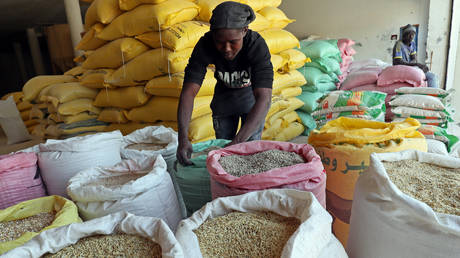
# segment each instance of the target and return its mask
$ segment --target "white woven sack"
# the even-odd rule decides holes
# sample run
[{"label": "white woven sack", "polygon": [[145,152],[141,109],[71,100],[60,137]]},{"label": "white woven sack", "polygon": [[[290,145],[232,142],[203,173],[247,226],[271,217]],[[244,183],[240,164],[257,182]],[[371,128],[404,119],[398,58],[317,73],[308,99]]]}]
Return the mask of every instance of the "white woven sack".
[{"label": "white woven sack", "polygon": [[173,233],[161,219],[138,216],[124,212],[119,212],[104,217],[81,223],[75,223],[65,226],[44,231],[34,238],[23,245],[9,251],[1,256],[6,258],[29,257],[40,257],[48,252],[55,253],[67,246],[76,243],[79,239],[95,235],[108,235],[117,232],[142,236],[151,240],[159,244],[162,250],[162,257],[175,258],[180,258],[184,257],[181,247],[175,238]]},{"label": "white woven sack", "polygon": [[66,190],[67,181],[78,172],[88,168],[100,166],[111,166],[121,161],[120,150],[123,137],[119,130],[107,133],[100,133],[92,135],[71,138],[64,140],[47,140],[46,143],[39,145],[40,153],[38,153],[38,164],[49,194],[52,195],[59,195],[67,197]]},{"label": "white woven sack", "polygon": [[350,257],[361,258],[384,258],[403,257],[408,258],[433,257],[459,257],[460,251],[460,216],[438,213],[433,211],[428,205],[409,196],[400,191],[390,180],[382,163],[384,161],[416,160],[449,168],[460,168],[460,159],[453,158],[445,155],[433,154],[412,150],[408,150],[403,152],[371,154],[369,168],[358,179],[355,188],[347,250]]},{"label": "white woven sack", "polygon": [[[147,155],[151,156],[154,155],[161,154],[167,163],[170,168],[174,162],[176,158],[176,152],[178,144],[178,138],[177,133],[173,129],[162,126],[150,126],[135,131],[130,134],[123,137],[123,143],[121,153],[122,159],[137,159],[143,155]],[[155,151],[153,150],[141,150],[127,149],[126,147],[132,144],[137,144],[139,143],[146,143],[167,144],[167,146],[163,149]]]},{"label": "white woven sack", "polygon": [[[68,195],[75,201],[79,209],[80,215],[84,220],[88,220],[104,216],[108,214],[120,211],[126,211],[139,216],[157,217],[163,219],[173,231],[176,229],[177,225],[182,218],[177,197],[174,188],[172,181],[166,169],[166,164],[161,155],[156,156],[145,156],[137,160],[124,160],[112,167],[101,167],[91,168],[80,172],[70,179],[67,188]],[[121,186],[113,187],[109,187],[102,185],[86,185],[90,182],[93,182],[108,177],[125,175],[127,174],[141,174],[142,176]]]},{"label": "white woven sack", "polygon": [[321,258],[332,257],[337,258],[348,257],[343,247],[340,243],[333,235],[331,231],[331,226],[332,218],[325,209],[321,206],[312,193],[288,189],[271,189],[269,190],[252,192],[242,195],[218,198],[208,203],[186,220],[181,221],[176,232],[176,237],[182,247],[186,257],[195,258],[202,258],[197,237],[193,231],[201,225],[208,219],[222,216],[234,211],[249,212],[270,211],[283,216],[298,218],[302,223],[290,238],[284,247],[281,258],[290,257],[317,257]]}]

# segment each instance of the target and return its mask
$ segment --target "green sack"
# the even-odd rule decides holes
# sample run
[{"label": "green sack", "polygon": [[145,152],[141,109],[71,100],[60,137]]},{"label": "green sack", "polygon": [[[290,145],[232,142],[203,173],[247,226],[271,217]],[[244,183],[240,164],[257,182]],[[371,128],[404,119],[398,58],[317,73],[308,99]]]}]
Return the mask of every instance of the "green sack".
[{"label": "green sack", "polygon": [[331,82],[326,82],[324,83],[318,83],[315,85],[305,85],[301,87],[303,92],[310,92],[312,93],[319,92],[324,94],[329,92],[337,90],[337,87],[335,83]]},{"label": "green sack", "polygon": [[[335,73],[331,70],[319,64],[318,62],[313,61],[311,62],[305,63],[304,67],[310,67],[318,69],[323,73],[329,75],[331,79],[331,81],[335,83],[340,82],[336,73]],[[313,59],[316,60],[320,60],[318,59]],[[339,65],[339,69],[340,71],[340,67]]]},{"label": "green sack", "polygon": [[446,144],[448,152],[452,151],[451,150],[451,147],[459,141],[459,139],[457,136],[449,134],[446,129],[437,126],[427,125],[422,125],[416,130],[418,131],[424,135],[426,139],[432,139],[440,141]]},{"label": "green sack", "polygon": [[300,118],[302,122],[302,123],[305,127],[305,129],[302,135],[306,136],[310,135],[308,134],[317,127],[316,122],[310,114],[306,112],[304,112],[300,110],[296,110],[296,112]]},{"label": "green sack", "polygon": [[[188,166],[183,166],[178,163],[176,169],[171,173],[174,177],[180,189],[186,208],[188,216],[212,200],[210,185],[210,177],[206,167],[206,161],[207,155],[200,155],[191,159],[194,165]],[[193,151],[195,154],[206,150],[211,147],[223,147],[231,141],[229,140],[217,139],[193,144]]]},{"label": "green sack", "polygon": [[331,44],[328,40],[319,40],[307,41],[303,40],[299,42],[300,44],[300,51],[304,53],[306,56],[312,58],[310,59],[323,58],[330,57],[335,59],[340,62],[342,61],[341,57],[341,53],[337,45],[336,41],[335,44]]},{"label": "green sack", "polygon": [[317,101],[326,93],[320,92],[312,92],[304,91],[303,93],[295,98],[297,98],[304,102],[304,106],[301,107],[300,110],[305,112],[309,113],[313,112],[318,106],[319,104]]},{"label": "green sack", "polygon": [[314,67],[309,67],[305,66],[298,69],[297,70],[303,75],[307,82],[307,85],[309,85],[313,86],[319,83],[327,83],[334,82],[334,81],[328,74],[324,73],[319,69]]}]

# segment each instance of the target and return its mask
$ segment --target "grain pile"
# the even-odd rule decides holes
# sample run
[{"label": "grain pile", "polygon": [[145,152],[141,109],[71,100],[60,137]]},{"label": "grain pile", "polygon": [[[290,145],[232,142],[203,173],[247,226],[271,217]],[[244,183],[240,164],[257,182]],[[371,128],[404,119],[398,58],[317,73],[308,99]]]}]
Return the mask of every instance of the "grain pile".
[{"label": "grain pile", "polygon": [[284,217],[271,212],[256,213],[249,213],[233,212],[223,216],[208,220],[193,232],[197,235],[203,257],[259,257],[263,258],[274,257],[280,257],[284,246],[294,232],[296,231],[300,224],[299,219]]},{"label": "grain pile", "polygon": [[0,222],[0,242],[12,241],[20,237],[27,232],[39,232],[44,228],[52,224],[52,223],[55,218],[55,213],[50,213],[44,212],[22,219],[15,220],[4,222]]},{"label": "grain pile", "polygon": [[161,247],[159,244],[155,243],[148,239],[137,235],[119,234],[115,234],[113,235],[97,235],[80,239],[78,242],[62,249],[58,252],[54,254],[49,253],[44,255],[45,258],[50,257],[56,258],[57,257],[156,257],[161,258]]},{"label": "grain pile", "polygon": [[257,153],[250,155],[232,155],[221,157],[219,160],[219,162],[227,173],[238,177],[249,174],[255,174],[267,171],[272,169],[284,167],[291,166],[296,164],[305,163],[303,157],[296,153],[279,150],[274,149]]},{"label": "grain pile", "polygon": [[163,149],[167,146],[167,144],[157,143],[138,143],[134,144],[131,144],[126,147],[126,149],[139,150],[139,151],[144,150],[155,151]]},{"label": "grain pile", "polygon": [[445,213],[460,216],[460,169],[454,169],[441,167],[434,165],[420,162],[413,160],[404,160],[396,162],[384,162],[383,164],[391,180],[401,191],[410,196],[427,204],[435,211],[441,213]]},{"label": "grain pile", "polygon": [[104,186],[109,188],[113,188],[121,186],[126,184],[139,178],[143,176],[145,176],[145,174],[133,174],[131,173],[129,174],[117,176],[111,176],[98,178],[98,179],[87,183],[86,186],[97,186],[99,185]]}]

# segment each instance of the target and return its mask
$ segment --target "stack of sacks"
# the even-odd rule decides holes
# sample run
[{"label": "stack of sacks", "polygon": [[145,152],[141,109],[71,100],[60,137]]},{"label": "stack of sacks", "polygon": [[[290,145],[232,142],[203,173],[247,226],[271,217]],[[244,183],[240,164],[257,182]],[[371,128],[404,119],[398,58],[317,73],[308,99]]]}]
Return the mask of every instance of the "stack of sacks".
[{"label": "stack of sacks", "polygon": [[347,78],[348,74],[348,70],[353,61],[353,55],[357,53],[356,52],[352,47],[355,43],[353,40],[349,39],[339,39],[337,43],[339,50],[340,50],[342,62],[340,64],[340,69],[342,73],[342,74],[338,76],[339,81],[340,81],[337,86],[338,88],[340,83],[341,83]]},{"label": "stack of sacks", "polygon": [[316,109],[311,114],[316,123],[319,128],[331,120],[334,120],[340,117],[356,118],[384,122],[385,112],[386,111],[385,102],[386,94],[381,92],[373,91],[359,91],[355,92],[351,91],[333,91],[324,96],[320,101]]},{"label": "stack of sacks", "polygon": [[422,87],[418,88],[412,87],[404,87],[396,90],[397,95],[394,96],[389,103],[391,107],[391,111],[394,115],[393,121],[399,121],[409,117],[417,119],[423,126],[428,125],[445,128],[448,128],[448,123],[453,121],[451,114],[453,111],[450,103],[453,91],[446,91],[442,89]]},{"label": "stack of sacks", "polygon": [[13,92],[5,95],[1,98],[1,100],[5,100],[9,98],[7,97],[13,96],[13,99],[19,112],[20,112],[21,118],[24,122],[25,126],[26,126],[29,133],[31,134],[35,127],[43,121],[39,119],[32,119],[30,118],[32,109],[32,103],[23,99],[24,95],[22,92]]}]

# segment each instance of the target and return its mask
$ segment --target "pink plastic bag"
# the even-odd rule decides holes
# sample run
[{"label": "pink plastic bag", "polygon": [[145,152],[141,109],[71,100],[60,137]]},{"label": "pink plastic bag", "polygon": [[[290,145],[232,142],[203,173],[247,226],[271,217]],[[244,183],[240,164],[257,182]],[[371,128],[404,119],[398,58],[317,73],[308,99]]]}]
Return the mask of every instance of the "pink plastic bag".
[{"label": "pink plastic bag", "polygon": [[380,87],[375,84],[371,84],[359,86],[352,89],[350,90],[355,91],[378,91],[393,95],[395,94],[395,90],[400,88],[403,87],[413,87],[413,85],[407,83],[403,83],[399,82],[400,83],[395,83],[390,85],[384,86],[380,86]]},{"label": "pink plastic bag", "polygon": [[[307,144],[296,144],[287,142],[267,141],[251,141],[212,151],[208,154],[207,161],[207,168],[211,177],[211,190],[213,199],[220,197],[236,195],[256,190],[260,190],[274,188],[288,188],[312,192],[324,207],[325,205],[325,186],[326,176],[325,171],[319,156],[311,146]],[[294,152],[302,156],[308,162],[287,167],[273,169],[262,173],[246,175],[238,177],[226,173],[218,161],[222,156],[237,155],[248,155],[273,149]]]},{"label": "pink plastic bag", "polygon": [[426,77],[424,72],[420,69],[418,67],[402,65],[396,65],[394,66],[390,66],[386,68],[381,72],[377,81],[377,86],[385,86],[393,84],[397,82],[405,82],[410,84],[416,87],[420,87],[426,85]]},{"label": "pink plastic bag", "polygon": [[374,84],[376,83],[379,77],[379,74],[382,70],[379,68],[366,68],[348,74],[348,75],[346,79],[341,85],[340,89],[343,90],[350,90],[363,85]]},{"label": "pink plastic bag", "polygon": [[24,201],[41,197],[46,196],[44,186],[41,178],[37,170],[37,157],[35,153],[19,153],[15,154],[4,155],[0,156],[0,209],[3,209],[18,203]]}]

